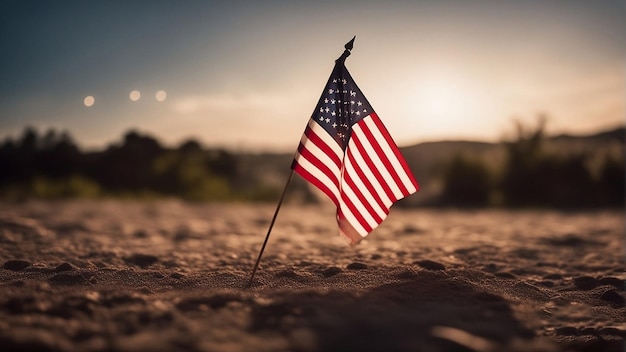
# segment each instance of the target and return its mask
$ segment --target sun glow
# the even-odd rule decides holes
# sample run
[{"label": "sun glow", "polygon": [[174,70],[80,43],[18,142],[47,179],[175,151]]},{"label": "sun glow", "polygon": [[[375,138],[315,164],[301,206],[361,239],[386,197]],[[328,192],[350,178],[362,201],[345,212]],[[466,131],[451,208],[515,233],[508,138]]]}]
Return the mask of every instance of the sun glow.
[{"label": "sun glow", "polygon": [[436,132],[448,133],[454,130],[457,132],[463,132],[475,125],[478,111],[484,111],[480,97],[480,90],[467,82],[461,77],[452,75],[438,74],[433,74],[417,79],[418,84],[415,90],[411,92],[411,98],[414,102],[414,112],[419,118],[428,120],[431,129],[439,131]]},{"label": "sun glow", "polygon": [[421,102],[425,112],[435,117],[447,119],[452,119],[457,118],[465,112],[467,107],[471,104],[471,93],[465,89],[456,82],[449,80],[438,79],[430,82],[424,82],[418,92],[418,98]]}]

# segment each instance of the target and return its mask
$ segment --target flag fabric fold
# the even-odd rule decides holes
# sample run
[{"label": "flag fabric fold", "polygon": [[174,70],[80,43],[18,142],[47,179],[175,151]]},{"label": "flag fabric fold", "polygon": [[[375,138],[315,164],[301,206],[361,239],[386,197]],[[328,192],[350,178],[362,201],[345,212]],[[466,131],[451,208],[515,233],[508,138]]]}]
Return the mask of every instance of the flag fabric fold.
[{"label": "flag fabric fold", "polygon": [[329,197],[337,207],[336,215],[340,234],[346,238],[350,244],[357,244],[385,219],[391,206],[397,201],[419,190],[419,186],[398,148],[384,125],[352,78],[345,66],[345,54],[337,62],[302,137],[291,166],[294,171]]}]

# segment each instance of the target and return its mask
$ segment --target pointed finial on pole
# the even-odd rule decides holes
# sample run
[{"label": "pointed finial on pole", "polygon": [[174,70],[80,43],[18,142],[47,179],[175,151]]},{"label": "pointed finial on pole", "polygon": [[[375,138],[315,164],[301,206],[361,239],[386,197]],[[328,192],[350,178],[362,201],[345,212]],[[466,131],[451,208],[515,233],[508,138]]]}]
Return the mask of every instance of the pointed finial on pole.
[{"label": "pointed finial on pole", "polygon": [[356,36],[356,34],[349,42],[344,45],[345,49],[350,50],[354,49],[353,48],[354,43]]},{"label": "pointed finial on pole", "polygon": [[338,61],[342,63],[344,63],[346,58],[351,54],[351,50],[353,49],[354,42],[356,37],[355,35],[348,43],[346,43],[344,47],[345,49],[343,53],[337,60]]}]

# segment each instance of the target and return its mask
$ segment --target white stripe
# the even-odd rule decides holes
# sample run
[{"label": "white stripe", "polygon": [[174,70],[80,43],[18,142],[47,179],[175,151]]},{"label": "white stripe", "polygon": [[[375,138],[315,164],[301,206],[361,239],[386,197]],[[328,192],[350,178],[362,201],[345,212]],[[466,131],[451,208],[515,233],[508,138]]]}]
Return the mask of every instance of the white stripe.
[{"label": "white stripe", "polygon": [[[305,133],[301,141],[302,145],[325,165],[329,168],[334,175],[339,184],[341,170],[329,156],[314,143],[307,138]],[[323,132],[327,134],[324,130]]]},{"label": "white stripe", "polygon": [[339,191],[331,179],[308,160],[298,152],[296,152],[295,159],[300,166],[307,171],[317,179],[323,184],[327,186],[335,196],[338,201],[339,199]]},{"label": "white stripe", "polygon": [[361,192],[367,201],[381,219],[384,219],[387,215],[385,211],[379,204],[358,175],[352,163],[352,161],[348,154],[346,155],[345,162],[345,169],[344,173],[350,176],[355,185]]},{"label": "white stripe", "polygon": [[345,203],[341,198],[339,202],[342,214],[346,219],[361,236],[364,237],[369,233],[360,223],[354,216],[347,205]]},{"label": "white stripe", "polygon": [[312,119],[311,119],[309,123],[310,128],[333,152],[333,153],[339,157],[339,161],[343,159],[344,152],[337,142],[330,135],[324,128]]},{"label": "white stripe", "polygon": [[351,139],[349,142],[348,147],[351,151],[354,157],[353,162],[360,167],[363,172],[364,176],[372,185],[386,207],[390,208],[393,202],[388,196],[378,181],[378,179],[373,175],[368,166],[361,155],[358,149],[354,144],[355,142]]},{"label": "white stripe", "polygon": [[380,158],[367,137],[364,133],[358,122],[357,124],[353,125],[353,138],[355,134],[358,135],[360,141],[366,153],[370,158],[379,172],[390,188],[396,199],[400,199],[404,197],[403,193],[399,188],[389,171]]},{"label": "white stripe", "polygon": [[411,193],[416,192],[416,188],[410,178],[405,171],[402,165],[396,156],[392,148],[389,144],[386,139],[378,128],[371,115],[364,119],[364,123],[368,126],[375,138],[379,143],[384,152],[387,156],[393,167],[396,171],[406,189]]},{"label": "white stripe", "polygon": [[359,212],[370,227],[375,228],[379,223],[374,219],[370,213],[360,201],[352,189],[348,185],[344,184],[342,190],[346,195],[351,201],[355,207],[358,212]]}]

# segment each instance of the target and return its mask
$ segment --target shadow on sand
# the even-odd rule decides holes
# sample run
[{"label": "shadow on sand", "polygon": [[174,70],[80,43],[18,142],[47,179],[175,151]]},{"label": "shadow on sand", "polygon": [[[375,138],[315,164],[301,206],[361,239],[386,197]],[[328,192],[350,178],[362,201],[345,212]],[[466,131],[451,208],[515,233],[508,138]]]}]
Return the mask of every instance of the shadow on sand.
[{"label": "shadow on sand", "polygon": [[315,334],[311,345],[292,339],[297,349],[307,350],[376,351],[413,351],[417,349],[431,351],[456,351],[473,350],[460,344],[434,336],[433,329],[437,327],[448,327],[458,329],[495,344],[506,344],[517,338],[529,338],[533,336],[533,332],[520,324],[506,300],[502,297],[478,289],[465,278],[451,277],[442,273],[423,271],[407,271],[397,275],[404,281],[377,286],[361,294],[355,294],[340,290],[320,291],[285,292],[274,297],[273,302],[267,305],[258,305],[253,308],[251,329],[256,333],[265,330],[282,331],[288,334],[299,331],[311,331]]}]

